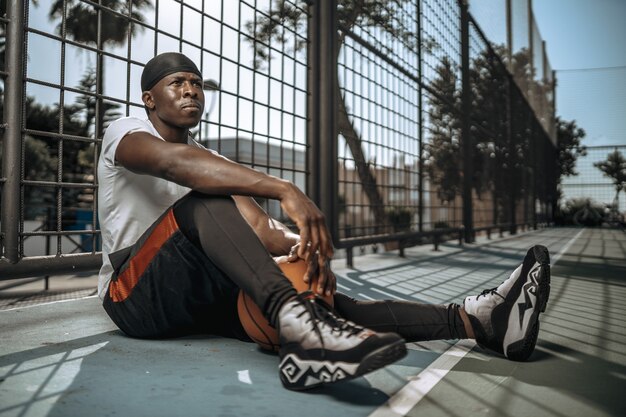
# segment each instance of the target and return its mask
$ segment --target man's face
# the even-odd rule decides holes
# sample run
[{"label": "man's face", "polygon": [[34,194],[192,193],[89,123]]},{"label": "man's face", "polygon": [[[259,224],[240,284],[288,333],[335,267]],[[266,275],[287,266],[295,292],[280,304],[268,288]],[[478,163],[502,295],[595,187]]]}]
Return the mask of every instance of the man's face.
[{"label": "man's face", "polygon": [[144,104],[153,111],[155,116],[163,122],[171,126],[186,128],[191,128],[197,125],[201,118],[204,107],[204,100],[203,81],[199,76],[193,73],[185,72],[178,72],[166,76],[159,81],[149,92],[144,92],[143,96]]}]

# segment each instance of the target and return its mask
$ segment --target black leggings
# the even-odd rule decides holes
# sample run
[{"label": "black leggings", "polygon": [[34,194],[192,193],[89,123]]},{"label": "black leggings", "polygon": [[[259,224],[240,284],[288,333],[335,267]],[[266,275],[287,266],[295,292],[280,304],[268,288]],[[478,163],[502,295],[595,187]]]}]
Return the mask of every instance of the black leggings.
[{"label": "black leggings", "polygon": [[[284,276],[252,229],[240,213],[231,197],[209,196],[193,191],[174,205],[173,211],[180,230],[192,244],[201,249],[212,263],[239,288],[243,289],[260,306],[270,323],[275,324],[279,310],[284,302],[296,294],[290,282]],[[376,331],[392,331],[398,333],[409,342],[440,339],[458,339],[467,337],[459,312],[459,306],[455,304],[445,305],[432,305],[406,301],[383,300],[379,301],[359,301],[338,292],[334,298],[335,309],[341,316],[358,324]],[[211,279],[211,277],[199,277],[199,279]]]}]

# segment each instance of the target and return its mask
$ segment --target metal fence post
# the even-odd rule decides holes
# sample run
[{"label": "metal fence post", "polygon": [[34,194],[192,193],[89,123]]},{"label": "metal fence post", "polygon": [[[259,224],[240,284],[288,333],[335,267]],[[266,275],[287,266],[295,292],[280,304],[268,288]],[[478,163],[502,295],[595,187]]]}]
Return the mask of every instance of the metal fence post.
[{"label": "metal fence post", "polygon": [[316,205],[320,205],[320,187],[319,174],[320,152],[319,148],[320,132],[319,134],[320,123],[319,104],[320,100],[319,77],[320,70],[319,47],[320,26],[319,21],[319,2],[309,2],[309,16],[307,29],[309,42],[307,50],[307,61],[308,65],[307,82],[308,97],[307,102],[307,156],[306,154],[307,188],[306,193]]},{"label": "metal fence post", "polygon": [[[353,256],[353,246],[349,246],[345,248],[346,252],[346,263],[347,267],[352,268],[354,267]],[[351,225],[346,225],[345,234],[346,232],[346,237],[350,237],[351,235]]]},{"label": "metal fence post", "polygon": [[320,170],[318,179],[321,185],[320,191],[320,208],[325,215],[327,223],[335,241],[339,241],[337,196],[338,192],[338,162],[337,142],[338,130],[336,117],[338,108],[337,101],[340,91],[336,91],[338,66],[337,65],[337,5],[335,1],[319,1],[323,6],[320,10],[319,28],[320,32],[320,60],[319,64],[320,114]]},{"label": "metal fence post", "polygon": [[336,119],[337,107],[336,99],[338,94],[335,90],[337,74],[337,28],[336,3],[331,1],[318,1],[310,5],[311,16],[309,33],[310,41],[308,54],[310,67],[308,85],[310,94],[308,111],[310,116],[308,129],[310,152],[307,159],[310,169],[308,182],[309,192],[313,200],[320,208],[326,217],[326,221],[335,242],[339,241],[338,226],[337,187],[337,123]]},{"label": "metal fence post", "polygon": [[509,231],[512,235],[517,233],[516,218],[516,203],[517,195],[516,188],[518,185],[516,179],[515,162],[514,149],[514,115],[515,113],[513,109],[514,105],[514,100],[513,96],[515,89],[513,84],[514,80],[512,75],[508,75],[507,88],[508,93],[507,104],[507,120],[508,118],[507,140],[509,152],[507,172],[509,172],[509,193],[508,209],[509,213],[508,217],[509,227]]},{"label": "metal fence post", "polygon": [[[513,145],[513,102],[514,80],[512,75],[513,71],[513,63],[512,59],[513,43],[512,0],[506,0],[506,25],[507,47],[507,67],[509,71],[507,75],[507,89],[506,112],[507,124],[506,139],[509,150],[509,162],[511,162]],[[511,183],[509,197],[508,207],[503,207],[503,211],[508,212],[508,218],[510,234],[516,234],[515,205],[515,183],[514,179],[515,173],[514,167],[509,163],[509,167],[503,170],[503,175],[509,174]],[[503,230],[500,227],[500,237],[502,237]]]},{"label": "metal fence post", "polygon": [[[418,169],[418,231],[423,233],[424,199],[424,134],[423,123],[424,125],[423,114],[424,103],[423,96],[423,86],[421,82],[418,85],[418,102],[419,100],[418,115],[419,130],[418,132],[419,136],[418,141],[419,150]],[[422,42],[422,8],[421,10],[422,1],[418,0],[417,3],[418,18],[417,22],[418,26],[417,33],[418,40],[417,44],[418,48],[418,79],[423,81],[422,68],[423,59]]]},{"label": "metal fence post", "polygon": [[2,176],[6,179],[2,191],[1,224],[4,257],[11,263],[16,263],[19,259],[20,195],[22,163],[22,138],[24,75],[24,38],[25,4],[24,0],[10,0],[7,5],[7,17],[9,21],[7,29],[5,62],[7,73],[5,82],[4,123]]},{"label": "metal fence post", "polygon": [[461,19],[461,59],[462,87],[461,136],[463,160],[463,182],[462,186],[463,206],[463,216],[464,238],[467,243],[473,242],[473,224],[472,189],[473,183],[472,179],[473,175],[472,140],[470,114],[472,106],[471,101],[470,68],[469,45],[469,16],[467,0],[462,0],[459,2],[461,11],[460,15]]},{"label": "metal fence post", "polygon": [[540,137],[539,133],[534,128],[530,140],[531,164],[531,171],[532,181],[530,185],[531,201],[531,222],[533,230],[537,230],[537,215],[536,211],[537,191],[537,179],[538,163],[537,165],[538,153],[536,147],[536,145]]}]

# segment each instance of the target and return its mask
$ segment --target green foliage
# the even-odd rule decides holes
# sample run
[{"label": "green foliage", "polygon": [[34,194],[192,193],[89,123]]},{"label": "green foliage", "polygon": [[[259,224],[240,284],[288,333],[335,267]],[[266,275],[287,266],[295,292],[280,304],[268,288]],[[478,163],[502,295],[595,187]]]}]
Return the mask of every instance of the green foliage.
[{"label": "green foliage", "polygon": [[579,174],[575,171],[577,157],[586,155],[586,148],[580,144],[586,133],[582,128],[578,127],[575,121],[566,121],[557,117],[556,121],[557,125],[557,142],[558,146],[557,163],[558,182],[560,183],[563,177],[570,176],[575,176]]},{"label": "green foliage", "polygon": [[618,193],[622,190],[626,189],[626,160],[619,150],[616,149],[615,151],[607,155],[607,159],[604,161],[594,163],[594,166],[601,170],[604,175],[612,179]]},{"label": "green foliage", "polygon": [[[49,153],[46,144],[43,140],[37,139],[30,136],[25,136],[23,144],[24,148],[25,168],[25,178],[41,180],[42,181],[54,181],[57,167],[57,158]],[[33,219],[42,216],[45,212],[45,207],[54,203],[54,189],[47,187],[38,188],[26,187],[24,193],[24,199],[27,203],[25,209],[25,219]],[[2,148],[0,145],[0,161],[2,158]]]},{"label": "green foliage", "polygon": [[[45,181],[56,181],[60,171],[62,182],[82,182],[85,175],[95,175],[94,145],[87,142],[71,140],[64,140],[60,147],[58,141],[45,134],[32,133],[24,137],[24,178],[28,180]],[[93,137],[93,130],[96,100],[92,94],[95,89],[95,78],[91,69],[82,78],[79,88],[86,93],[78,97],[76,103],[66,105],[62,108],[57,105],[49,106],[36,102],[34,97],[25,97],[25,125],[30,130],[42,132],[60,132],[61,113],[63,120],[63,134],[81,137]],[[25,219],[32,219],[46,215],[46,206],[55,205],[55,189],[51,187],[30,187],[24,187]],[[81,190],[73,188],[63,188],[62,198],[66,205],[75,205]],[[119,117],[118,104],[105,103],[106,121]],[[61,172],[58,165],[60,151],[62,151]],[[0,99],[0,114],[3,109],[4,102]]]},{"label": "green foliage", "polygon": [[[485,49],[471,58],[469,75],[471,92],[470,132],[472,143],[472,183],[478,197],[485,191],[492,191],[499,222],[515,199],[526,194],[529,187],[536,186],[538,191],[549,193],[541,179],[541,170],[534,177],[535,184],[528,181],[529,173],[553,161],[541,160],[543,153],[540,149],[534,154],[533,148],[541,148],[540,136],[533,133],[534,125],[529,121],[535,116],[525,97],[519,92],[526,92],[545,99],[550,86],[534,80],[527,49],[520,50],[511,57],[511,62],[507,62],[508,53],[504,45],[494,45],[493,50]],[[435,75],[430,84],[428,99],[429,129],[428,141],[425,145],[425,168],[433,188],[442,202],[450,202],[461,193],[463,169],[461,134],[461,70],[444,55],[435,69]],[[560,121],[560,157],[557,162],[559,175],[572,173],[577,156],[584,154],[584,148],[579,143],[585,132],[577,128],[575,122],[567,123]],[[509,87],[508,69],[512,72],[516,85]],[[513,185],[517,193],[510,193]],[[507,111],[512,106],[510,116]]]},{"label": "green foliage", "polygon": [[616,148],[613,152],[607,155],[607,159],[604,161],[594,163],[594,166],[602,171],[604,175],[608,177],[612,180],[616,190],[616,193],[613,204],[617,210],[617,207],[619,199],[619,194],[621,191],[626,189],[626,160],[622,154]]},{"label": "green foliage", "polygon": [[590,198],[574,198],[566,201],[565,203],[555,215],[555,223],[558,225],[573,225],[589,227],[595,227],[599,226],[603,223],[605,216],[605,208]]},{"label": "green foliage", "polygon": [[[146,21],[140,11],[153,8],[151,0],[100,0],[101,9],[81,0],[54,0],[49,11],[49,18],[52,20],[59,19],[56,30],[60,35],[65,30],[69,39],[89,44],[94,44],[102,49],[107,44],[113,44],[122,45],[127,41],[129,36],[133,36],[139,31],[145,30],[141,24],[130,23],[130,19],[140,22]],[[98,54],[98,71],[93,82],[95,92],[99,95],[104,91],[105,70],[104,55]],[[102,99],[97,99],[101,103],[95,116],[97,133],[95,132],[96,137],[102,137],[104,132],[104,123],[106,115],[107,106]],[[65,12],[66,18],[62,19]]]},{"label": "green foliage", "polygon": [[[140,10],[152,8],[151,0],[101,0],[102,9],[101,20],[101,40],[103,44],[108,42],[123,44],[128,38],[128,32],[134,35],[137,30],[143,30],[143,26],[135,24],[129,24],[128,18],[122,17],[107,10],[109,9],[140,22],[145,20]],[[86,2],[78,0],[57,0],[52,3],[49,14],[51,20],[57,19],[62,20],[63,16],[64,3],[67,11],[67,16],[65,20],[65,27],[67,32],[75,41],[87,43],[96,43],[98,32],[98,8]],[[59,23],[56,30],[61,33],[63,23]]]},{"label": "green foliage", "polygon": [[448,57],[444,57],[435,70],[437,75],[431,84],[432,90],[438,93],[429,96],[431,130],[430,135],[430,141],[426,144],[425,167],[432,183],[437,190],[437,194],[441,201],[452,201],[461,190],[461,147],[460,143],[461,137],[461,106],[460,81],[455,67]]},{"label": "green foliage", "polygon": [[[45,106],[36,102],[34,97],[25,97],[25,124],[28,129],[44,132],[59,132],[60,120],[63,120],[63,134],[84,137],[95,137],[94,126],[97,116],[101,121],[100,126],[104,126],[112,120],[120,116],[119,105],[101,101],[100,116],[96,115],[96,93],[97,77],[94,69],[89,69],[82,79],[78,88],[86,93],[78,97],[76,103],[59,106]],[[70,182],[82,182],[85,175],[95,175],[94,144],[80,141],[64,140],[60,147],[58,141],[46,135],[31,134],[24,137],[24,177],[29,180],[46,181],[57,181],[61,172],[61,181]],[[102,0],[101,42],[122,44],[128,39],[129,31],[131,35],[142,29],[141,25],[129,24],[127,19],[105,9],[105,7],[127,17],[131,9],[130,17],[140,22],[144,21],[141,11],[152,7],[151,0]],[[76,41],[97,44],[98,9],[91,4],[76,0],[55,0],[51,5],[49,18],[63,20],[64,2],[67,14],[65,20],[68,37]],[[25,219],[40,217],[46,215],[46,206],[54,205],[56,199],[54,187],[24,187]],[[73,188],[64,188],[62,195],[64,206],[75,205],[81,191]],[[6,24],[0,26],[0,68],[4,68],[6,37]],[[6,15],[6,0],[0,0],[0,15]],[[63,29],[60,22],[56,29],[59,34]],[[4,103],[0,95],[0,114]],[[60,155],[63,162],[59,168]],[[34,1],[35,7],[39,3]]]},{"label": "green foliage", "polygon": [[386,212],[388,219],[394,230],[394,232],[397,232],[410,230],[411,224],[411,220],[413,216],[413,211],[406,207],[398,206],[394,206],[387,209]]},{"label": "green foliage", "polygon": [[450,228],[450,224],[445,221],[438,221],[433,224],[433,228],[436,229],[446,229]]},{"label": "green foliage", "polygon": [[[263,16],[245,24],[246,30],[250,35],[248,41],[254,45],[255,59],[254,64],[257,69],[261,67],[272,58],[269,44],[278,43],[285,47],[287,53],[304,49],[307,43],[305,38],[292,37],[290,33],[302,33],[306,28],[307,12],[307,1],[301,0],[274,0]],[[415,52],[418,50],[419,37],[402,24],[398,24],[397,19],[398,13],[409,0],[344,0],[337,3],[337,20],[340,28],[350,30],[355,27],[366,28],[379,28],[389,35],[402,42],[405,47]],[[432,38],[422,39],[422,49],[431,50],[437,46]],[[343,42],[343,30],[338,40],[340,46]]]},{"label": "green foliage", "polygon": [[[72,117],[79,115],[83,120],[81,123],[82,128],[80,133],[85,135],[89,134],[93,136],[94,132],[91,129],[95,127],[97,102],[96,93],[97,79],[96,68],[88,68],[83,75],[77,88],[85,93],[77,97],[75,105],[70,108]],[[109,102],[102,102],[102,116],[101,125],[105,128],[112,122],[123,115],[118,111],[121,105]]]},{"label": "green foliage", "polygon": [[[48,152],[47,144],[41,140],[26,136],[24,140],[26,165],[25,170],[25,178],[36,178],[43,181],[54,181],[58,163],[58,158]],[[26,187],[24,193],[24,198],[26,203],[24,209],[24,215],[26,219],[32,219],[45,216],[46,208],[54,204],[55,196],[54,197],[55,190],[50,187]]]},{"label": "green foliage", "polygon": [[258,20],[246,22],[245,27],[251,38],[246,38],[249,42],[253,44],[255,56],[254,63],[254,68],[261,68],[271,59],[271,55],[269,47],[270,43],[277,42],[286,47],[285,52],[290,53],[296,50],[302,50],[306,45],[306,38],[297,38],[290,41],[290,37],[284,28],[288,28],[296,33],[302,33],[306,28],[306,23],[307,15],[304,9],[284,0],[276,0],[267,13],[267,15]]}]

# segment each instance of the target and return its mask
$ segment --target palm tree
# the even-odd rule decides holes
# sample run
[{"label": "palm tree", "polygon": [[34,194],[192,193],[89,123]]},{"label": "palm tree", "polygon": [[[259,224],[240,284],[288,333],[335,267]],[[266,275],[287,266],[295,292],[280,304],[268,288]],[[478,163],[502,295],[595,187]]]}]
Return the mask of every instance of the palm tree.
[{"label": "palm tree", "polygon": [[[143,23],[144,18],[140,11],[152,8],[151,0],[100,0],[101,8],[97,8],[79,0],[55,0],[50,9],[49,16],[51,20],[60,19],[56,29],[57,33],[62,34],[64,21],[67,35],[76,41],[95,45],[99,50],[103,50],[106,44],[117,45],[124,45],[129,35],[133,35],[144,28],[140,25],[131,23],[131,19]],[[104,89],[103,83],[104,79],[104,69],[103,53],[98,53],[96,89],[97,100],[96,137],[101,137],[103,130],[103,122],[105,111],[101,96]],[[66,13],[65,20],[63,21],[64,9]],[[100,39],[98,39],[98,31],[100,31]]]},{"label": "palm tree", "polygon": [[606,160],[594,163],[594,166],[601,170],[604,174],[606,176],[612,179],[614,185],[616,190],[616,194],[613,201],[613,208],[617,210],[619,201],[619,193],[626,188],[626,160],[622,154],[616,148],[612,153],[608,154]]}]

